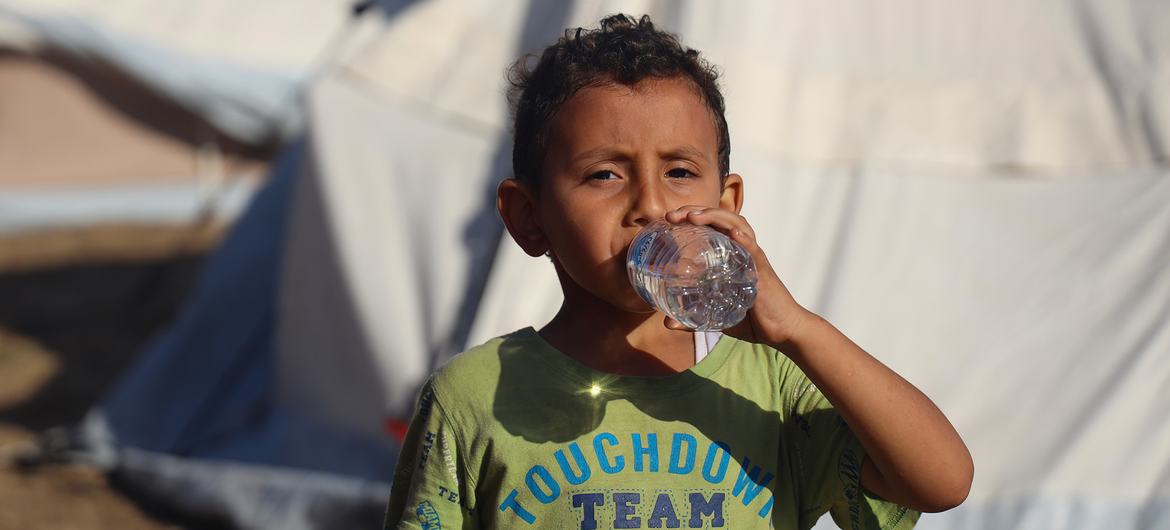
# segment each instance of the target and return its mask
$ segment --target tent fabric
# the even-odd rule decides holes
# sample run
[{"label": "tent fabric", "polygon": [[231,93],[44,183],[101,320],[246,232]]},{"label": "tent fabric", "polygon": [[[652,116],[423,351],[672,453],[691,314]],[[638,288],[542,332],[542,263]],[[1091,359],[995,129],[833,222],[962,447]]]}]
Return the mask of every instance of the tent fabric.
[{"label": "tent fabric", "polygon": [[112,66],[204,117],[209,122],[237,140],[257,144],[269,143],[274,138],[295,136],[304,123],[295,102],[297,91],[312,72],[321,54],[327,52],[329,39],[342,29],[349,13],[345,2],[312,2],[302,5],[297,16],[287,17],[280,23],[272,23],[272,10],[285,10],[283,3],[257,2],[103,2],[97,10],[92,2],[65,1],[52,4],[18,1],[0,7],[0,46],[22,49],[52,48]]},{"label": "tent fabric", "polygon": [[[272,528],[258,513],[283,512],[281,528],[323,528],[334,522],[381,515],[398,446],[385,427],[388,420],[408,418],[418,384],[437,361],[462,347],[476,301],[501,233],[488,199],[506,166],[509,146],[501,129],[469,124],[428,108],[388,99],[360,75],[338,64],[306,92],[305,107],[313,123],[303,143],[293,145],[209,265],[197,291],[179,320],[151,347],[81,427],[91,452],[138,490],[172,492],[174,482],[201,484],[198,495],[172,501],[176,508],[202,515],[220,515],[242,528]],[[563,17],[555,7],[498,9],[484,2],[478,14],[510,27],[479,34],[483,42],[500,43],[501,35],[516,34],[516,43],[495,46],[500,57],[515,55],[525,40],[554,38],[563,23],[545,24],[547,17]],[[337,495],[348,480],[350,491],[380,492],[355,513],[355,499]],[[377,17],[361,20],[391,36],[397,26]],[[435,190],[479,188],[480,193],[444,194]],[[361,48],[364,28],[358,27],[351,47]],[[417,156],[444,145],[442,156]],[[267,489],[251,472],[266,472]],[[284,494],[278,476],[292,480]],[[459,54],[444,53],[452,61],[467,60]]]},{"label": "tent fabric", "polygon": [[[185,56],[200,57],[213,61],[257,66],[264,70],[291,72],[300,75],[308,73],[333,33],[345,24],[354,3],[347,0],[304,1],[293,3],[268,0],[255,0],[245,3],[222,0],[185,1],[181,0],[109,0],[98,3],[87,0],[4,0],[5,9],[33,21],[86,25],[110,38],[147,44],[152,48],[161,48]],[[51,35],[37,34],[25,38],[56,38]],[[388,5],[396,2],[383,0],[376,3]]]},{"label": "tent fabric", "polygon": [[[409,6],[391,18],[365,17],[307,97],[308,136],[250,208],[212,264],[191,306],[93,415],[86,429],[115,455],[110,465],[160,492],[188,473],[204,473],[207,510],[226,510],[242,528],[260,528],[257,516],[279,506],[291,528],[328,527],[356,509],[330,492],[386,488],[396,446],[385,425],[405,419],[421,377],[449,355],[489,337],[546,321],[561,301],[548,260],[528,258],[503,236],[489,200],[496,180],[507,174],[508,132],[501,74],[512,57],[551,41],[564,26],[590,25],[611,11],[648,12],[722,68],[733,146],[732,168],[746,177],[745,213],[793,293],[931,396],[963,434],[975,457],[977,473],[971,496],[960,509],[921,518],[919,529],[1163,528],[1170,524],[1170,294],[1170,98],[1170,7],[1159,1],[941,4],[928,2],[755,2],[748,4],[579,1],[567,4],[437,0]],[[318,473],[288,487],[317,489],[337,502],[313,506],[306,495],[254,495],[252,466]],[[127,464],[147,453],[160,467]]]},{"label": "tent fabric", "polygon": [[[510,169],[510,145],[505,128],[506,110],[502,105],[503,66],[520,52],[556,37],[566,15],[555,5],[483,2],[419,5],[407,13],[408,21],[389,25],[364,46],[350,45],[358,56],[373,54],[384,60],[393,53],[398,67],[363,67],[342,57],[329,76],[312,87],[309,102],[319,155],[319,178],[313,179],[305,207],[296,208],[291,226],[299,235],[286,250],[278,337],[283,357],[277,375],[281,398],[352,428],[361,424],[370,435],[382,432],[385,419],[408,420],[419,385],[437,363],[462,349],[503,230],[494,211],[495,185]],[[464,40],[431,38],[420,45],[421,34],[431,35],[435,26],[447,27]],[[329,350],[331,362],[309,373],[301,368],[318,358]],[[410,99],[390,91],[393,86],[413,86],[420,92]],[[425,103],[422,94],[435,94],[434,104]],[[500,115],[483,115],[483,108],[494,108]],[[394,75],[394,85],[380,83],[388,75]],[[468,86],[485,87],[477,92],[460,88]],[[474,56],[462,52],[467,48],[478,50]]]},{"label": "tent fabric", "polygon": [[[475,263],[489,263],[501,231],[482,209],[492,189],[474,184],[493,181],[503,169],[497,164],[482,164],[498,158],[499,135],[450,127],[411,110],[389,105],[346,84],[327,81],[316,86],[311,97],[321,178],[307,181],[299,192],[290,228],[298,234],[286,247],[280,293],[281,312],[277,327],[282,356],[276,372],[279,399],[345,426],[362,426],[370,436],[385,436],[383,424],[391,403],[412,404],[419,383],[433,368],[431,360],[445,347],[459,320],[461,300],[475,278]],[[432,149],[437,145],[461,155],[431,158],[406,155]],[[413,352],[387,364],[378,361],[378,352]],[[301,369],[308,364],[319,365],[313,372]],[[358,178],[329,178],[333,176],[362,175]],[[465,193],[442,193],[455,188]],[[328,363],[319,362],[326,351]]]},{"label": "tent fabric", "polygon": [[[276,139],[295,130],[295,117],[287,120],[280,116],[293,115],[295,80],[305,74],[220,58],[212,59],[178,43],[184,31],[174,31],[165,42],[145,42],[98,22],[126,11],[127,5],[107,5],[90,17],[17,1],[0,4],[0,115],[0,233],[56,229],[100,223],[184,223],[234,219],[255,189],[264,153],[275,149]],[[166,25],[155,19],[153,29]]]},{"label": "tent fabric", "polygon": [[207,185],[183,183],[166,183],[155,185],[123,185],[113,184],[81,186],[77,189],[62,190],[60,186],[34,189],[6,189],[0,196],[0,235],[38,230],[62,226],[82,226],[96,219],[117,219],[122,221],[148,223],[181,223],[196,219],[207,213],[213,213],[220,218],[235,219],[244,209],[255,189],[255,183],[242,179],[226,181],[221,187],[210,194]]}]

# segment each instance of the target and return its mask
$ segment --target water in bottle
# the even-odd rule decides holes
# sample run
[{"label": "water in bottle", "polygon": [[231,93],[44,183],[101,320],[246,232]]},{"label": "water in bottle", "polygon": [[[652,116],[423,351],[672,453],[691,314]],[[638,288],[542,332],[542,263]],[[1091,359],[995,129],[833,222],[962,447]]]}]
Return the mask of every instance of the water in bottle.
[{"label": "water in bottle", "polygon": [[691,329],[703,331],[715,331],[731,327],[743,319],[755,300],[757,275],[754,262],[746,249],[711,227],[687,224],[675,225],[663,220],[657,220],[644,227],[635,237],[630,246],[627,257],[627,270],[632,284],[640,296],[657,309]]}]

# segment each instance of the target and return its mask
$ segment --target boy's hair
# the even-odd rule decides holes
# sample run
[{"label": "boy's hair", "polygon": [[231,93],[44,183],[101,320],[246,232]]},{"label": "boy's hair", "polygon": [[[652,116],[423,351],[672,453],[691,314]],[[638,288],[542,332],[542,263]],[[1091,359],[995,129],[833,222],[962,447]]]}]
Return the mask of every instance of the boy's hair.
[{"label": "boy's hair", "polygon": [[730,142],[723,98],[717,83],[718,72],[693,49],[683,47],[675,35],[656,29],[647,15],[637,20],[620,14],[604,18],[596,30],[568,29],[562,38],[544,50],[536,64],[530,69],[528,64],[534,55],[525,55],[509,68],[509,101],[514,110],[513,170],[515,177],[534,193],[539,194],[541,169],[547,146],[548,124],[559,109],[570,97],[583,88],[611,83],[633,85],[646,78],[685,77],[695,84],[712,115],[718,130],[718,158],[720,178],[729,174]]}]

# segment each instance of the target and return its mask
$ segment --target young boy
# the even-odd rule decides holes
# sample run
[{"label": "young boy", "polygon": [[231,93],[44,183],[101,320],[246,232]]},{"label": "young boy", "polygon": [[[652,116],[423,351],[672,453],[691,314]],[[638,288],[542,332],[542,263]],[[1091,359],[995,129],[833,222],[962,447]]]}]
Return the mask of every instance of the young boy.
[{"label": "young boy", "polygon": [[[514,177],[499,184],[497,206],[511,237],[531,256],[549,255],[564,291],[564,303],[553,319],[538,331],[529,327],[470,349],[439,369],[425,385],[397,469],[387,515],[386,528],[809,528],[826,511],[844,528],[911,528],[921,512],[947,510],[966,499],[974,468],[964,443],[941,412],[922,393],[849,340],[826,321],[797,304],[770,265],[748,222],[738,214],[744,198],[744,179],[728,171],[730,146],[722,99],[713,69],[671,35],[656,30],[647,17],[637,20],[618,15],[604,19],[598,31],[573,30],[545,51],[531,71],[523,59],[513,69],[515,115]],[[749,249],[759,270],[757,301],[743,322],[718,334],[692,333],[649,307],[632,289],[623,263],[629,243],[641,227],[661,217],[670,222],[710,225]]]}]

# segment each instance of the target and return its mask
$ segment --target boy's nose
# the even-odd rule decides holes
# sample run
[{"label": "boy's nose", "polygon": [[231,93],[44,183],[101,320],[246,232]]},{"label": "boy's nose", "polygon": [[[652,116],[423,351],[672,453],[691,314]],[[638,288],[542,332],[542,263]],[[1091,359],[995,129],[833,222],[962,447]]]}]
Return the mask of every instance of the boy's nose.
[{"label": "boy's nose", "polygon": [[652,183],[646,183],[635,189],[631,198],[631,204],[627,216],[627,224],[642,226],[664,217],[667,210],[664,192],[659,185]]}]

